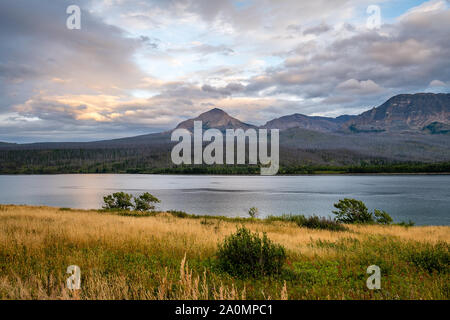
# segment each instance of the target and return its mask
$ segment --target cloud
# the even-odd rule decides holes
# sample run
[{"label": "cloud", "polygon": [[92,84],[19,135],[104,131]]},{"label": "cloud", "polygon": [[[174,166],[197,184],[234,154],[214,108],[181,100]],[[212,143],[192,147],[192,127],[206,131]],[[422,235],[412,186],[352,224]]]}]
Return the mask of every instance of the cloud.
[{"label": "cloud", "polygon": [[434,80],[429,83],[429,87],[446,87],[446,84],[443,82],[439,80]]},{"label": "cloud", "polygon": [[[67,1],[13,1],[5,0],[0,3],[0,41],[5,44],[0,47],[0,54],[3,70],[4,86],[19,79],[27,82],[34,87],[39,86],[52,79],[73,79],[72,90],[86,90],[107,92],[131,87],[137,84],[144,74],[133,62],[133,55],[143,43],[138,39],[129,38],[120,28],[102,23],[98,18],[93,16],[87,11],[82,11],[82,30],[68,30],[65,26]],[[11,89],[15,89],[14,84]]]},{"label": "cloud", "polygon": [[309,34],[316,35],[316,36],[329,31],[333,29],[332,28],[326,24],[322,23],[322,24],[309,28],[304,30],[303,34],[307,35]]},{"label": "cloud", "polygon": [[178,48],[170,49],[169,52],[182,53],[187,53],[191,52],[198,53],[202,55],[207,55],[216,53],[221,54],[226,56],[228,55],[232,55],[236,52],[234,50],[224,45],[212,45],[200,43],[190,47],[184,48]]},{"label": "cloud", "polygon": [[337,87],[337,89],[355,94],[371,94],[376,93],[381,91],[382,89],[380,86],[370,79],[365,81],[359,81],[355,79],[350,79],[340,83]]},{"label": "cloud", "polygon": [[[358,16],[372,1],[343,0],[310,2],[293,0],[274,1],[178,0],[153,1],[29,0],[2,0],[0,7],[0,140],[57,138],[66,140],[89,139],[133,135],[170,129],[181,121],[213,107],[222,108],[245,121],[263,123],[274,117],[295,112],[319,115],[355,114],[382,103],[391,96],[400,93],[412,93],[427,90],[448,90],[450,80],[448,31],[450,27],[450,11],[444,1],[428,1],[408,11],[377,30],[367,30],[365,23],[366,16]],[[67,30],[65,8],[74,3],[82,7],[82,30]]]},{"label": "cloud", "polygon": [[225,86],[220,88],[211,86],[206,84],[202,86],[202,90],[205,92],[222,95],[225,96],[229,96],[237,92],[242,92],[245,88],[242,84],[238,83],[230,83]]},{"label": "cloud", "polygon": [[415,17],[420,17],[422,13],[427,13],[435,11],[442,11],[446,9],[447,7],[446,1],[442,0],[432,0],[430,1],[424,2],[424,3],[418,6],[414,7],[410,9],[405,13],[399,17],[399,20],[409,19],[413,19]]},{"label": "cloud", "polygon": [[415,39],[410,39],[403,41],[388,41],[381,39],[381,41],[374,42],[369,49],[369,53],[375,61],[379,62],[384,65],[393,66],[405,66],[413,64],[417,64],[426,63],[433,55],[433,48],[431,48],[426,44]]}]

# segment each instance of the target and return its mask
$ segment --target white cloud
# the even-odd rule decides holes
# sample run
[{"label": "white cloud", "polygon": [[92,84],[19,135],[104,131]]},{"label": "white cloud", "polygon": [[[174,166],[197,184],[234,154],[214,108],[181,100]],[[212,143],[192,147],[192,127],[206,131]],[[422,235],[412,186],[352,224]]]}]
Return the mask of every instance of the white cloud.
[{"label": "white cloud", "polygon": [[340,83],[337,87],[337,89],[344,91],[360,94],[373,94],[382,91],[382,89],[380,86],[370,79],[365,81],[359,81],[355,79],[350,79]]},{"label": "white cloud", "polygon": [[446,87],[446,84],[443,82],[439,80],[434,80],[430,82],[429,87]]},{"label": "white cloud", "polygon": [[447,4],[445,0],[430,0],[410,9],[405,13],[398,18],[399,20],[412,19],[415,17],[419,16],[424,13],[429,13],[435,11],[442,11],[447,9]]}]

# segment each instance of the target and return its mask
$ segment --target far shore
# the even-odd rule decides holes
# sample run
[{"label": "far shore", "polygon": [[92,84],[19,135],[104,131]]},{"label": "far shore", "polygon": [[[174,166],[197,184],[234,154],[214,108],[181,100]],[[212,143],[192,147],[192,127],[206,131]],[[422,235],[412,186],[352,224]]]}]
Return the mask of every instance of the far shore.
[{"label": "far shore", "polygon": [[[1,173],[0,171],[0,176],[17,176],[22,175],[26,176],[37,175],[157,175],[162,176],[167,175],[174,176],[178,175],[183,176],[253,176],[261,176],[260,174],[221,174],[199,173],[195,174],[191,173],[144,173],[146,172],[138,173],[116,172],[101,173],[91,172],[55,173]],[[317,172],[315,173],[287,174],[279,174],[271,176],[262,176],[263,177],[272,177],[295,176],[339,176],[343,175],[348,176],[376,176],[415,175],[441,175],[443,176],[450,175],[450,172],[402,172],[370,173],[359,173],[337,172]]]}]

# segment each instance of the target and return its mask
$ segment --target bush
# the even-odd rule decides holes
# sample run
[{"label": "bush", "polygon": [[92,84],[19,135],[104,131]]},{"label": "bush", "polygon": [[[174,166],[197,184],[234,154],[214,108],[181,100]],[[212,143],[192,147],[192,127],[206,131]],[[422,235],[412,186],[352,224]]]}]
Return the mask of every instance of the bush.
[{"label": "bush", "polygon": [[336,220],[343,223],[348,223],[371,224],[373,223],[390,225],[393,220],[387,212],[381,210],[375,209],[373,213],[369,212],[367,207],[362,201],[354,199],[345,198],[334,204],[334,207],[339,210],[335,211],[331,211],[336,215]]},{"label": "bush", "polygon": [[311,229],[320,229],[336,231],[343,231],[348,230],[342,224],[335,220],[324,217],[320,217],[316,216],[306,217],[303,215],[285,215],[279,216],[270,216],[266,219],[269,221],[281,221],[292,222],[296,223],[299,227],[305,227]]},{"label": "bush", "polygon": [[183,211],[175,210],[168,210],[170,211],[166,211],[171,214],[175,217],[181,218],[185,218],[189,217],[189,214]]},{"label": "bush", "polygon": [[415,225],[415,222],[414,222],[410,220],[407,222],[403,221],[399,223],[396,223],[395,225],[407,227],[411,227]]},{"label": "bush", "polygon": [[429,245],[424,249],[417,250],[409,255],[409,260],[418,267],[423,269],[431,273],[435,272],[442,273],[448,273],[450,270],[450,247],[446,242],[441,242],[434,245]]},{"label": "bush", "polygon": [[[129,211],[131,210],[143,212],[147,212],[155,208],[154,203],[160,203],[160,200],[155,197],[147,192],[142,194],[137,197],[134,197],[130,194],[122,192],[117,192],[110,195],[103,197],[104,201],[103,209],[109,210],[122,211]],[[132,199],[135,201],[133,205]]]},{"label": "bush", "polygon": [[231,235],[224,240],[223,244],[219,245],[218,254],[218,263],[221,269],[231,275],[244,278],[247,277],[257,277],[279,274],[286,259],[286,252],[283,246],[273,243],[264,233],[261,239],[257,233],[253,233],[244,227],[240,227],[236,233]]},{"label": "bush", "polygon": [[325,229],[335,231],[343,231],[347,230],[346,228],[336,221],[334,220],[325,218],[325,217],[312,216],[307,218],[304,217],[302,223],[298,225],[300,226],[312,229]]}]

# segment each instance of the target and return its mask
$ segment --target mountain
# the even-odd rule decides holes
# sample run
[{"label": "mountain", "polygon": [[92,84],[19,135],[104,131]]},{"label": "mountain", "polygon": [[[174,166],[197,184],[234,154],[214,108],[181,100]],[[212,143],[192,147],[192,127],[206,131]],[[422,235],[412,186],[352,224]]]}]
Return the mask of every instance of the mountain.
[{"label": "mountain", "polygon": [[326,132],[332,132],[336,131],[341,128],[344,123],[352,119],[357,116],[342,115],[336,118],[325,117],[315,116],[308,116],[301,114],[296,113],[291,115],[284,116],[267,122],[262,128],[273,129],[286,130],[292,128],[300,128],[317,131]]},{"label": "mountain", "polygon": [[176,128],[177,129],[181,128],[186,129],[192,132],[194,125],[194,121],[202,121],[202,125],[204,130],[211,128],[219,129],[221,131],[228,129],[236,129],[240,128],[246,130],[250,128],[256,128],[255,126],[242,122],[236,118],[232,117],[222,110],[218,108],[215,108],[203,113],[198,116],[198,117],[181,122]]},{"label": "mountain", "polygon": [[[352,119],[345,124],[345,128],[355,133],[366,132],[403,132],[408,131],[436,133],[434,129],[450,125],[450,94],[417,93],[419,94],[403,94],[395,96],[391,98],[380,106],[365,112]],[[426,128],[432,124],[432,128]]]},{"label": "mountain", "polygon": [[269,121],[262,127],[270,129],[279,129],[280,131],[295,128],[299,128],[316,131],[325,132],[379,133],[382,132],[419,132],[433,134],[445,134],[450,132],[450,94],[417,93],[419,94],[401,94],[391,98],[381,105],[359,115],[344,115],[336,118],[315,116],[309,116],[296,113],[297,114],[288,115]]},{"label": "mountain", "polygon": [[[327,166],[339,167],[343,166],[378,165],[415,162],[430,163],[450,161],[450,147],[449,94],[417,94],[395,96],[380,106],[356,116],[341,116],[336,118],[312,117],[300,114],[293,114],[269,121],[263,127],[280,129],[280,165],[293,168],[304,165]],[[174,167],[170,155],[175,142],[171,141],[171,131],[118,139],[88,142],[70,142],[19,144],[0,143],[0,173],[78,173],[82,172],[97,173],[120,172],[139,173],[148,172],[165,173],[166,169]],[[196,118],[181,122],[177,127],[192,130],[194,121],[198,120],[203,121],[203,129],[216,128],[220,130],[241,128],[245,130],[257,127],[240,121],[217,108],[201,114]],[[188,168],[186,172],[196,173]]]}]

